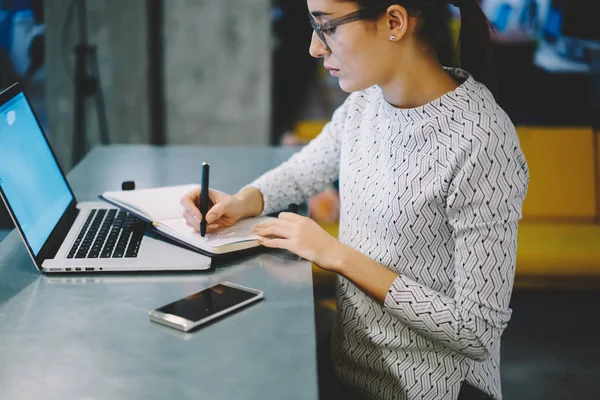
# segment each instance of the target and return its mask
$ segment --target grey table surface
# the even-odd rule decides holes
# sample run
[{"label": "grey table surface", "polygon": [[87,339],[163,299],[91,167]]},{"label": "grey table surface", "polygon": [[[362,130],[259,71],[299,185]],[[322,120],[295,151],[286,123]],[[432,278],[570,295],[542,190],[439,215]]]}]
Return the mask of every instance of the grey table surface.
[{"label": "grey table surface", "polygon": [[[220,266],[212,272],[178,274],[94,275],[59,277],[41,275],[30,260],[18,234],[13,231],[0,245],[0,399],[313,399],[318,397],[313,293],[310,263],[285,252],[268,252]],[[211,163],[211,187],[232,193],[264,172],[286,160],[295,150],[274,148],[249,148],[118,146],[96,147],[68,176],[79,201],[95,200],[102,191],[119,189],[123,180],[134,180],[138,188],[199,182],[201,161]],[[263,301],[195,332],[184,333],[150,322],[146,313],[150,310],[225,280],[263,290],[266,297]]]}]

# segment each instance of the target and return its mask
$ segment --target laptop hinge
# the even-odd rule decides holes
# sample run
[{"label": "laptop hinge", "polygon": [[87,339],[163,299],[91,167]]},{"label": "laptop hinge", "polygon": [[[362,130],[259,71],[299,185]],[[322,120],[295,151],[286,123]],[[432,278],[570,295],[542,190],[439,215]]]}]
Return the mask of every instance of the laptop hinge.
[{"label": "laptop hinge", "polygon": [[37,265],[42,265],[43,261],[47,259],[53,259],[55,257],[79,214],[80,210],[75,205],[75,200],[69,206],[57,225],[40,251],[36,259]]}]

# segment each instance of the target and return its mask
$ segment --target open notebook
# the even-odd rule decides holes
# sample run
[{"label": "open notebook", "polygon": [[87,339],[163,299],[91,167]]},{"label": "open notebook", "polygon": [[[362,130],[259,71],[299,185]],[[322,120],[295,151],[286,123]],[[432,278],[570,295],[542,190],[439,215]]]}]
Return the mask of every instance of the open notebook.
[{"label": "open notebook", "polygon": [[207,233],[204,238],[192,228],[188,227],[182,215],[184,210],[179,201],[186,193],[199,188],[199,185],[183,185],[177,186],[125,191],[104,192],[100,198],[153,224],[156,230],[167,237],[192,249],[208,255],[219,255],[252,248],[259,246],[258,237],[253,234],[254,227],[273,218],[271,217],[259,217],[244,219],[230,227],[221,229],[212,233]]}]

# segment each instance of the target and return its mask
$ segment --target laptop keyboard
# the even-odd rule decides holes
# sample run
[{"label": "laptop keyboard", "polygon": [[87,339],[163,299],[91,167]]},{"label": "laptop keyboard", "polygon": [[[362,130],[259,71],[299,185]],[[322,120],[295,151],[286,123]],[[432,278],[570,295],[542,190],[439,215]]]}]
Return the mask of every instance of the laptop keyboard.
[{"label": "laptop keyboard", "polygon": [[137,257],[140,245],[144,235],[146,227],[146,223],[131,214],[115,209],[92,209],[85,223],[81,229],[67,257],[68,258],[133,258]]}]

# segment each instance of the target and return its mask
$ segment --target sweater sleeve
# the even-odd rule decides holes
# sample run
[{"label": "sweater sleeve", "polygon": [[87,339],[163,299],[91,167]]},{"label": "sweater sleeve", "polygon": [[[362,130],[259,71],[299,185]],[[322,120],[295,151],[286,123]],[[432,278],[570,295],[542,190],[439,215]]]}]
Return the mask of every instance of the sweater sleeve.
[{"label": "sweater sleeve", "polygon": [[244,188],[251,187],[258,189],[262,193],[264,202],[263,214],[267,214],[285,209],[292,203],[298,204],[322,191],[339,176],[339,168],[341,144],[341,138],[348,115],[348,108],[352,95],[334,113],[331,121],[327,123],[320,134],[287,161],[276,168],[267,172]]},{"label": "sweater sleeve", "polygon": [[464,155],[464,161],[450,184],[446,205],[447,218],[453,234],[455,274],[453,281],[455,291],[451,298],[401,275],[394,281],[385,299],[385,309],[423,334],[436,340],[470,359],[483,361],[490,357],[490,350],[499,339],[511,316],[509,305],[515,272],[518,222],[522,215],[522,206],[528,185],[529,177],[526,161],[520,149],[514,129],[511,124],[510,135],[500,135],[495,132],[486,133],[472,142],[470,149]]}]

